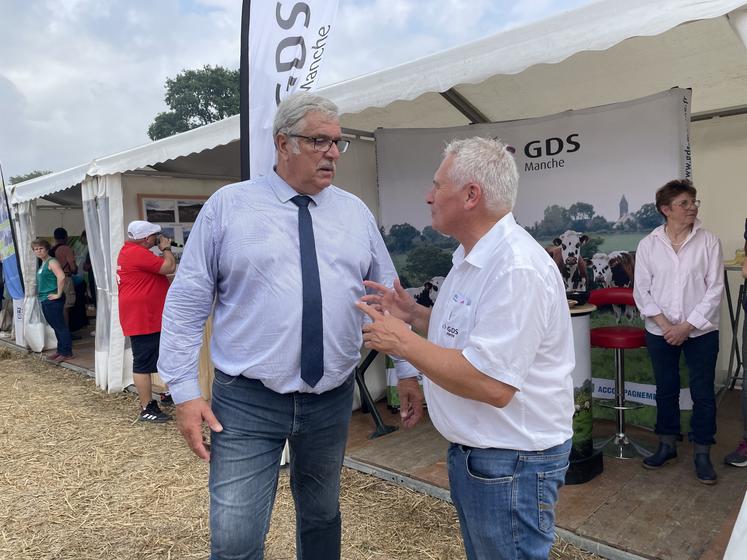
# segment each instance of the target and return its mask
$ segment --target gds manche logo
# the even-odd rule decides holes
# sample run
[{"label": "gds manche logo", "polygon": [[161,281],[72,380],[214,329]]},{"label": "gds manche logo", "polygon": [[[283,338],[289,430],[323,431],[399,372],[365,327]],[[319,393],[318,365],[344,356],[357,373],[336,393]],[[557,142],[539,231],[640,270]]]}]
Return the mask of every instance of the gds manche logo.
[{"label": "gds manche logo", "polygon": [[[524,155],[534,161],[526,161],[524,167],[524,171],[527,172],[565,167],[566,162],[564,158],[555,156],[574,153],[580,150],[582,142],[579,141],[580,133],[572,133],[565,137],[565,139],[558,137],[551,137],[541,140],[534,140],[527,143],[524,147]],[[551,158],[538,161],[541,158]]]}]

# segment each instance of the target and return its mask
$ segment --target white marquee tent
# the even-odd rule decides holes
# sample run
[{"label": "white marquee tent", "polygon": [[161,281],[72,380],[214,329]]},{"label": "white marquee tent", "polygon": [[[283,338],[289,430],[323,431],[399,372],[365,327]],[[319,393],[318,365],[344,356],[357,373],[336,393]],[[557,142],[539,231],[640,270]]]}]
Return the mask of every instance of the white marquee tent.
[{"label": "white marquee tent", "polygon": [[[693,124],[691,132],[695,182],[705,203],[700,215],[708,227],[722,238],[726,256],[741,246],[742,221],[747,213],[747,188],[744,184],[747,135],[747,0],[603,0],[525,27],[514,29],[400,66],[323,88],[318,92],[334,100],[342,110],[342,127],[357,139],[340,164],[336,183],[360,196],[376,212],[378,208],[373,131],[379,127],[440,127],[526,118],[638,98],[676,86],[691,88]],[[239,117],[235,116],[188,132],[10,187],[10,196],[17,215],[23,244],[35,234],[35,201],[42,197],[60,203],[82,203],[94,271],[99,283],[96,335],[96,376],[99,387],[118,392],[132,380],[117,317],[117,292],[112,270],[128,221],[138,218],[137,193],[208,194],[239,176]],[[21,246],[28,295],[35,292],[32,256],[28,246]]]}]

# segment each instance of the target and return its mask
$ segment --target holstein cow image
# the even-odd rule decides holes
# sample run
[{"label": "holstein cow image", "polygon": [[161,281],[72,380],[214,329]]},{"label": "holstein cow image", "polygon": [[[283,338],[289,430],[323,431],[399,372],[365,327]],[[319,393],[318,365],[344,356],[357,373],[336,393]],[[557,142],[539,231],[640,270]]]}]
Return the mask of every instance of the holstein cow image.
[{"label": "holstein cow image", "polygon": [[[623,251],[614,251],[608,254],[598,252],[593,255],[589,264],[592,270],[592,280],[596,288],[619,287],[633,287],[635,260],[633,253]],[[613,309],[619,324],[623,313],[631,321],[635,315],[635,309],[631,306],[620,306],[614,305]]]},{"label": "holstein cow image", "polygon": [[440,276],[436,276],[425,282],[423,286],[415,288],[408,288],[405,290],[414,297],[417,303],[426,307],[432,307],[437,298],[439,289],[446,277]]},{"label": "holstein cow image", "polygon": [[595,253],[587,264],[591,269],[592,273],[591,277],[595,288],[604,288],[612,286],[612,274],[609,265],[610,256],[605,253]]},{"label": "holstein cow image", "polygon": [[587,235],[572,230],[568,230],[553,240],[555,248],[549,248],[548,251],[558,265],[566,286],[567,291],[574,290],[585,291],[587,288],[587,272],[585,260],[580,255],[580,249],[589,239]]}]

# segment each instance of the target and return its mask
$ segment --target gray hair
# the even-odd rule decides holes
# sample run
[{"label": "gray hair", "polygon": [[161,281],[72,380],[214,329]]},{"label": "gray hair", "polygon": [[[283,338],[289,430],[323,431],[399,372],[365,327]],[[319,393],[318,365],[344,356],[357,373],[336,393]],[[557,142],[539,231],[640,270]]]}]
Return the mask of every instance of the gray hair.
[{"label": "gray hair", "polygon": [[444,151],[444,157],[453,156],[453,161],[449,174],[449,178],[455,185],[463,186],[471,182],[479,184],[482,188],[488,209],[493,211],[512,210],[516,200],[518,184],[518,173],[515,161],[511,150],[498,139],[478,137],[450,141]]},{"label": "gray hair", "polygon": [[[298,92],[288,96],[278,105],[273,124],[273,139],[280,133],[291,135],[300,133],[305,124],[305,116],[311,112],[320,113],[325,119],[339,120],[338,108],[335,103],[326,98],[306,92]],[[292,138],[296,153],[298,150],[298,143],[296,138]]]}]

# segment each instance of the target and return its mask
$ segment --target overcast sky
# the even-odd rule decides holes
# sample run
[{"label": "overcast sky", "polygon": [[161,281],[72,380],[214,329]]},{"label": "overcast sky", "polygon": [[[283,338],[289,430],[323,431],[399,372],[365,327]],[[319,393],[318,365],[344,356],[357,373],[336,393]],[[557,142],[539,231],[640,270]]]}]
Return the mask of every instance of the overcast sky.
[{"label": "overcast sky", "polygon": [[[38,169],[58,171],[149,142],[146,131],[155,114],[167,109],[163,100],[165,80],[183,69],[201,68],[205,64],[239,68],[241,0],[0,0],[0,158],[5,178]],[[339,0],[339,11],[320,79],[323,86],[411,60],[589,3],[591,0]]]}]

